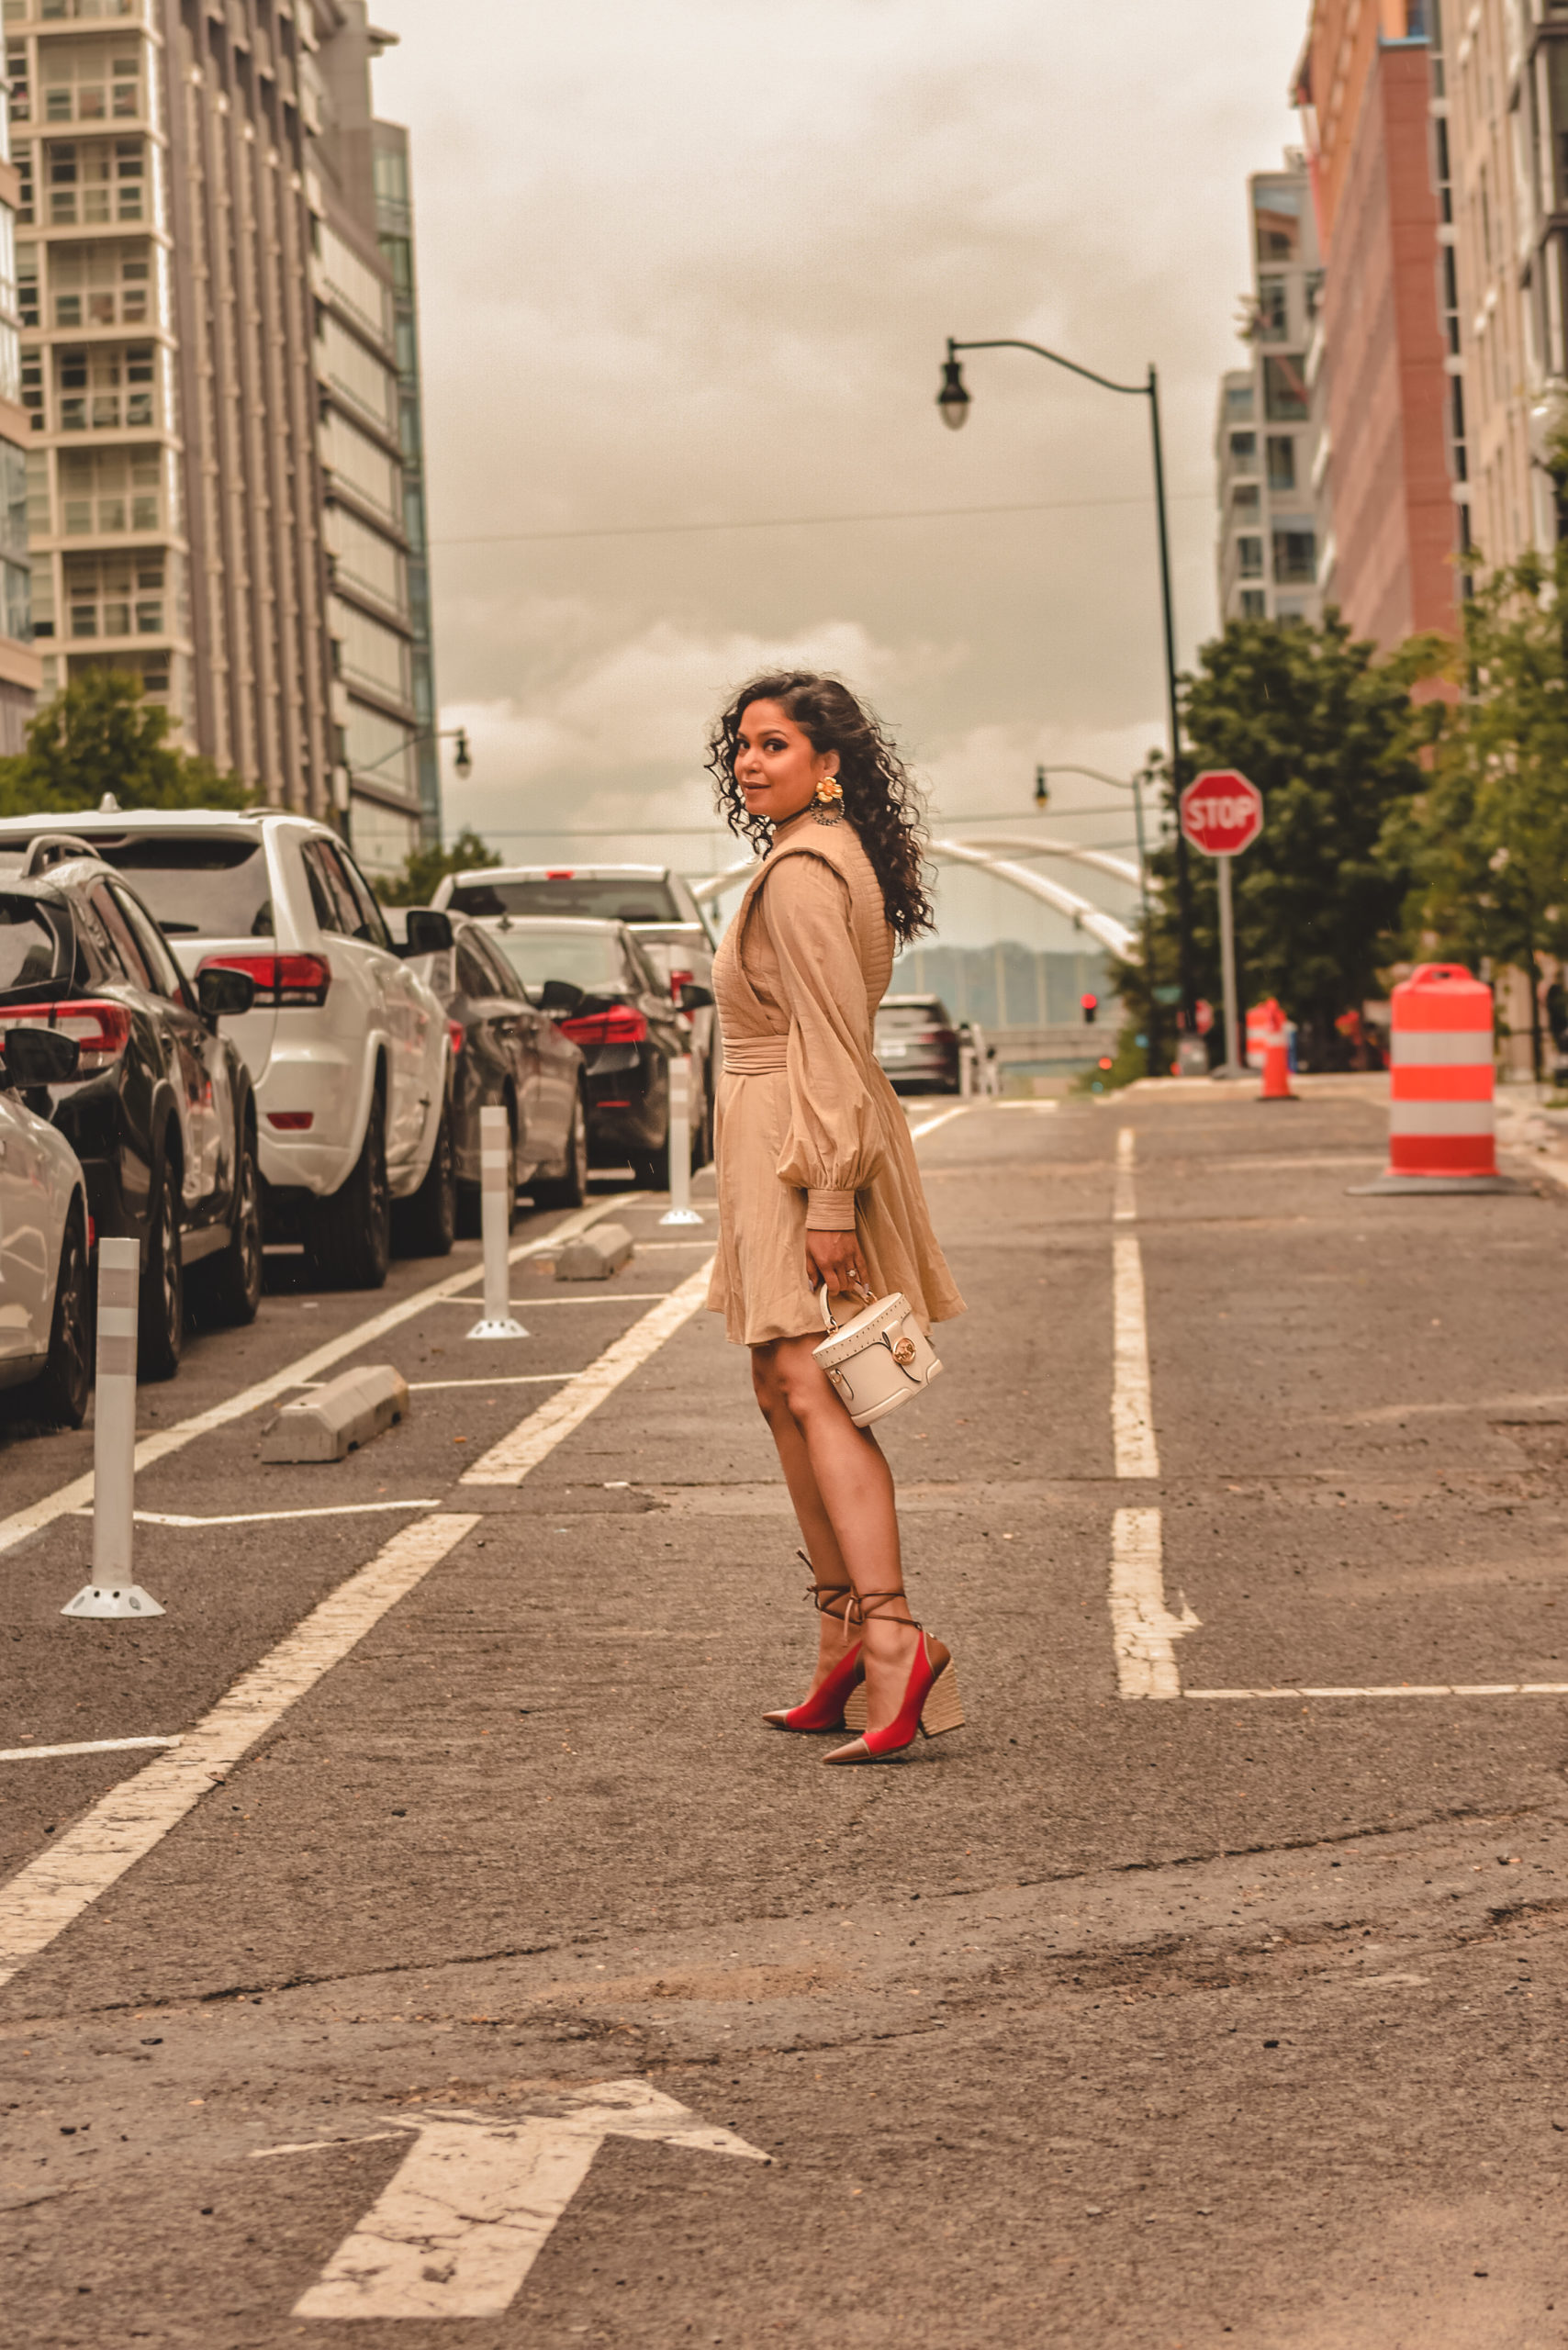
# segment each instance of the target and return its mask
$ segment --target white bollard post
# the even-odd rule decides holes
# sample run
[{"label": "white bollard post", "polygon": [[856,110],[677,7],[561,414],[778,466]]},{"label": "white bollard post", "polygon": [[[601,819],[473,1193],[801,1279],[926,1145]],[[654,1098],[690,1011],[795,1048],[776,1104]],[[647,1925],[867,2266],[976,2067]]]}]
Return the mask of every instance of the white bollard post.
[{"label": "white bollard post", "polygon": [[116,1618],[162,1616],[165,1611],[133,1579],[134,1480],[139,1245],[135,1239],[105,1238],[99,1244],[95,1420],[93,1579],[60,1612],[76,1617]]},{"label": "white bollard post", "polygon": [[690,1206],[690,1094],[691,1063],[689,1056],[679,1056],[669,1061],[670,1113],[668,1147],[671,1207],[658,1220],[662,1226],[701,1226],[704,1218]]},{"label": "white bollard post", "polygon": [[959,1098],[970,1098],[975,1092],[976,1055],[972,1046],[965,1042],[959,1048]]},{"label": "white bollard post", "polygon": [[509,1233],[510,1203],[506,1196],[510,1161],[508,1127],[509,1113],[504,1107],[484,1107],[480,1113],[481,1145],[481,1211],[485,1291],[484,1314],[466,1335],[471,1339],[522,1338],[531,1335],[511,1315],[510,1297]]}]

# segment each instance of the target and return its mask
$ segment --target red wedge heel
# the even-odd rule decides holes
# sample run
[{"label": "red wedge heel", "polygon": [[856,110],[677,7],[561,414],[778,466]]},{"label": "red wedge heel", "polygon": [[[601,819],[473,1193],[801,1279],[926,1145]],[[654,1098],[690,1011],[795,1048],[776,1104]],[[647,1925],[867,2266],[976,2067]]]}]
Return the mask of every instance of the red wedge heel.
[{"label": "red wedge heel", "polygon": [[[888,1761],[907,1751],[920,1736],[935,1737],[964,1726],[965,1716],[950,1651],[915,1626],[919,1638],[902,1702],[892,1722],[876,1730],[865,1729],[867,1710],[863,1678],[845,1709],[846,1726],[862,1733],[850,1743],[823,1757],[826,1764],[857,1764]],[[867,1599],[902,1597],[902,1594],[867,1595]]]},{"label": "red wedge heel", "polygon": [[[832,1732],[846,1726],[846,1705],[852,1699],[864,1675],[860,1642],[856,1643],[805,1700],[791,1707],[765,1713],[764,1719],[772,1726],[793,1732]],[[819,1613],[835,1615],[831,1600],[842,1595],[846,1603],[845,1613],[838,1620],[847,1621],[850,1585],[823,1585],[814,1583],[807,1588]]]}]

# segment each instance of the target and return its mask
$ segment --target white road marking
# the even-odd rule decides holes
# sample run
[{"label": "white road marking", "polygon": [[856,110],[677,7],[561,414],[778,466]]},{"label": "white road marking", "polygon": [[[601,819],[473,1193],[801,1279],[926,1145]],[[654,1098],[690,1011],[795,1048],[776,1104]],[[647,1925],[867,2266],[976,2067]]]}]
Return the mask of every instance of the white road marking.
[{"label": "white road marking", "polygon": [[156,1845],[263,1736],[452,1550],[480,1517],[468,1514],[431,1516],[398,1531],[369,1562],[319,1604],[255,1666],[243,1674],[172,1752],[161,1756],[113,1790],[0,1889],[0,1986],[42,1951]]},{"label": "white road marking", "polygon": [[545,1401],[463,1474],[461,1483],[511,1484],[519,1483],[705,1303],[711,1257],[674,1291],[664,1297],[554,1396]]},{"label": "white road marking", "polygon": [[1130,1221],[1136,1219],[1136,1199],[1134,1179],[1136,1138],[1133,1127],[1125,1126],[1118,1132],[1113,1212],[1113,1221]]},{"label": "white road marking", "polygon": [[918,1139],[951,1120],[967,1113],[972,1105],[967,1102],[957,1107],[950,1108],[924,1120],[910,1129],[912,1139]]},{"label": "white road marking", "polygon": [[640,2079],[626,2079],[550,2098],[551,2112],[511,2120],[459,2112],[420,2118],[414,2144],[358,2228],[343,2241],[318,2281],[297,2302],[292,2314],[302,2319],[427,2319],[490,2317],[506,2311],[607,2136],[621,2135],[767,2163],[769,2157],[728,2130],[706,2126],[688,2109]]},{"label": "white road marking", "polygon": [[[620,1292],[607,1286],[596,1286],[592,1294],[566,1296],[544,1293],[530,1295],[525,1302],[529,1311],[546,1306],[604,1304],[608,1303],[647,1303],[663,1297],[668,1292]],[[461,1298],[448,1298],[433,1302],[470,1306],[474,1301]]]},{"label": "white road marking", "polygon": [[181,1744],[181,1738],[176,1735],[164,1737],[151,1736],[94,1740],[50,1746],[35,1746],[0,1751],[0,1762],[73,1756],[99,1752],[153,1748],[173,1748]]},{"label": "white road marking", "polygon": [[575,1375],[570,1371],[556,1373],[515,1374],[409,1382],[409,1393],[457,1388],[487,1388],[534,1383],[562,1383]]},{"label": "white road marking", "polygon": [[373,2132],[348,2137],[287,2143],[267,2148],[251,2149],[251,2159],[268,2159],[279,2156],[388,2141],[409,2134],[419,2125],[409,2121],[398,2129]]},{"label": "white road marking", "polygon": [[712,1236],[704,1234],[686,1239],[657,1241],[647,1240],[635,1244],[638,1252],[700,1248],[712,1248]]},{"label": "white road marking", "polygon": [[1568,1695],[1568,1683],[1551,1684],[1403,1684],[1322,1687],[1288,1687],[1182,1690],[1177,1693],[1188,1700],[1232,1701],[1281,1698],[1350,1698],[1469,1697],[1538,1695]]},{"label": "white road marking", "polygon": [[[430,1510],[441,1507],[440,1496],[402,1500],[366,1501],[350,1504],[204,1516],[192,1515],[140,1511],[134,1513],[137,1522],[179,1528],[194,1528],[358,1515],[383,1512]],[[76,1515],[91,1515],[91,1511],[80,1511]]]},{"label": "white road marking", "polygon": [[1139,1242],[1131,1235],[1116,1235],[1113,1240],[1113,1310],[1114,1378],[1112,1409],[1114,1473],[1121,1478],[1159,1478],[1160,1472],[1153,1424],[1144,1283]]},{"label": "white road marking", "polygon": [[1182,1695],[1174,1650],[1175,1639],[1198,1628],[1200,1620],[1183,1600],[1180,1617],[1171,1614],[1165,1602],[1160,1513],[1158,1508],[1121,1508],[1114,1513],[1109,1598],[1119,1695],[1125,1699],[1175,1699]]},{"label": "white road marking", "polygon": [[[451,1301],[472,1305],[453,1293],[482,1278],[482,1264],[476,1262],[368,1318],[256,1383],[185,1420],[143,1438],[137,1445],[134,1466],[137,1472],[176,1452],[196,1438],[274,1403],[280,1395],[311,1382],[317,1374],[434,1304]],[[0,1553],[93,1500],[94,1479],[89,1472],[0,1520]],[[511,1263],[546,1254],[635,1193],[600,1199],[566,1217],[549,1234],[508,1252]]]}]

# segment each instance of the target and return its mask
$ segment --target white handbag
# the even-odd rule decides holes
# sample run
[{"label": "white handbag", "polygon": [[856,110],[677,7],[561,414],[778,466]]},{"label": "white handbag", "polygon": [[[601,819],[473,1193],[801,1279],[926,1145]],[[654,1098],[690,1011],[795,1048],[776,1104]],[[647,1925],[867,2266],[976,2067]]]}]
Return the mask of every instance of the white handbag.
[{"label": "white handbag", "polygon": [[812,1350],[858,1427],[868,1427],[921,1392],[942,1370],[941,1360],[922,1331],[907,1299],[899,1292],[873,1301],[868,1291],[862,1292],[869,1303],[842,1326],[834,1318],[826,1282],[819,1291],[824,1325],[831,1335]]}]

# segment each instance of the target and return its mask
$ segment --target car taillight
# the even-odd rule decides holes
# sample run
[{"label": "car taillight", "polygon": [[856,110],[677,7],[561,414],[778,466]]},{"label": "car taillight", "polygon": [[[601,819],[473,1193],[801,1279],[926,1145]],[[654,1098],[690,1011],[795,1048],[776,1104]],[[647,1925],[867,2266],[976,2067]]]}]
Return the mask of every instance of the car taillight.
[{"label": "car taillight", "polygon": [[49,1005],[7,1007],[4,1014],[6,1024],[37,1020],[75,1039],[79,1047],[78,1076],[89,1076],[112,1065],[124,1050],[129,1036],[132,1017],[127,1008],[110,1001],[85,1000]]},{"label": "car taillight", "polygon": [[229,968],[251,977],[256,988],[255,1003],[258,1008],[319,1008],[325,1002],[332,974],[327,957],[310,953],[249,953],[238,952],[216,954],[204,957],[199,968]]},{"label": "car taillight", "polygon": [[453,1058],[455,1059],[461,1056],[465,1046],[465,1033],[464,1025],[461,1022],[449,1019],[446,1024]]},{"label": "car taillight", "polygon": [[673,968],[670,974],[670,986],[672,998],[678,1005],[681,989],[685,986],[695,983],[695,974],[691,969]]},{"label": "car taillight", "polygon": [[633,1006],[615,1004],[601,1013],[566,1019],[560,1023],[561,1031],[583,1048],[617,1045],[639,1044],[646,1040],[648,1030],[645,1015]]},{"label": "car taillight", "polygon": [[308,1132],[313,1125],[314,1112],[307,1111],[270,1112],[266,1115],[270,1125],[280,1132]]}]

